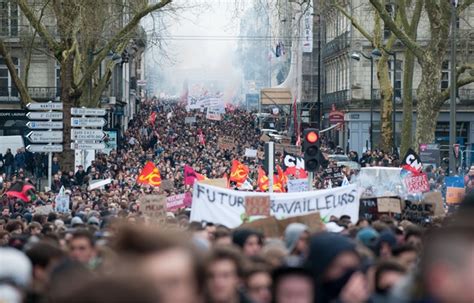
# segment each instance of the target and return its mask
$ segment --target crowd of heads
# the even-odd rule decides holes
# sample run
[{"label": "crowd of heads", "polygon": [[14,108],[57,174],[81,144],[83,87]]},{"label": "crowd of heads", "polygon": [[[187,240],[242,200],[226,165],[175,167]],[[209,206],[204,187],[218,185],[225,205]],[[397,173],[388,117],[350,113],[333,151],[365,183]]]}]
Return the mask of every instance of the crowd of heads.
[{"label": "crowd of heads", "polygon": [[[253,302],[257,303],[286,302],[342,302],[346,303],[375,302],[474,302],[474,266],[474,227],[470,219],[474,212],[469,197],[459,213],[430,223],[422,227],[408,221],[400,221],[385,215],[373,222],[362,219],[356,222],[348,216],[331,217],[330,221],[315,229],[300,223],[289,224],[281,235],[269,237],[256,230],[244,228],[230,229],[225,226],[202,222],[189,222],[189,210],[180,210],[158,222],[146,217],[140,208],[140,200],[144,195],[159,193],[168,196],[192,191],[190,186],[184,184],[184,167],[188,165],[208,178],[218,178],[230,175],[231,161],[236,159],[250,167],[251,179],[256,180],[256,172],[263,159],[244,157],[245,149],[250,148],[263,152],[260,131],[253,114],[237,109],[225,114],[222,121],[209,121],[201,111],[187,111],[183,105],[151,100],[142,103],[139,111],[119,140],[119,148],[107,154],[99,153],[91,165],[67,172],[62,170],[57,157],[53,161],[53,183],[50,191],[38,191],[29,203],[2,195],[0,221],[0,302],[199,302]],[[25,167],[17,166],[14,159],[8,168],[3,165],[2,190],[3,194],[18,180],[38,182],[36,166],[30,167],[29,152],[19,151],[24,154]],[[140,170],[147,161],[153,161],[160,171],[162,180],[171,180],[173,187],[165,190],[135,183]],[[356,153],[350,153],[350,159],[363,165],[400,166],[396,157],[374,151],[365,153],[360,159]],[[70,199],[69,212],[54,212],[55,198],[63,186]],[[234,138],[235,149],[220,149],[217,140],[224,136]],[[111,178],[112,182],[101,189],[87,190],[91,181]],[[317,189],[327,185],[323,173],[315,179]],[[185,123],[185,117],[195,117],[197,122]],[[349,178],[354,171],[346,168],[343,173]],[[155,123],[150,122],[151,112],[157,113]],[[428,170],[429,177],[437,180],[439,176]],[[336,162],[330,162],[328,167],[337,167]]]}]

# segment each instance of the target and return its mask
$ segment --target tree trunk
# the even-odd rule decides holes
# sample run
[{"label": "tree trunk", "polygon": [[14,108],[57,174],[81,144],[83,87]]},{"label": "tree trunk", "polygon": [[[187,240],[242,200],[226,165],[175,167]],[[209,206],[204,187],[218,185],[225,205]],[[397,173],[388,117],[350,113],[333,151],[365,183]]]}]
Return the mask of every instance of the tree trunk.
[{"label": "tree trunk", "polygon": [[405,155],[407,150],[412,147],[412,130],[413,108],[413,100],[412,96],[413,84],[413,76],[414,70],[415,58],[412,52],[406,50],[405,55],[405,60],[403,70],[403,88],[402,92],[403,108],[402,124],[401,137],[401,155]]},{"label": "tree trunk", "polygon": [[75,161],[74,151],[71,147],[71,108],[75,106],[78,99],[72,95],[73,90],[73,66],[74,56],[71,52],[68,57],[64,58],[61,62],[61,72],[60,76],[61,88],[61,100],[63,103],[63,115],[64,121],[63,140],[64,148],[59,158],[60,162],[61,170],[66,172],[70,171],[74,171],[74,165]]},{"label": "tree trunk", "polygon": [[436,62],[442,60],[427,60],[427,62],[422,63],[422,68],[423,72],[421,81],[417,91],[417,115],[415,148],[418,150],[420,144],[425,144],[434,143],[436,126],[440,108],[435,106],[433,101],[439,99],[439,89],[441,73],[441,62]]},{"label": "tree trunk", "polygon": [[393,92],[389,75],[387,60],[387,56],[382,56],[377,64],[377,77],[380,85],[381,103],[381,110],[380,123],[381,141],[380,147],[383,151],[388,152],[392,149],[392,96]]}]

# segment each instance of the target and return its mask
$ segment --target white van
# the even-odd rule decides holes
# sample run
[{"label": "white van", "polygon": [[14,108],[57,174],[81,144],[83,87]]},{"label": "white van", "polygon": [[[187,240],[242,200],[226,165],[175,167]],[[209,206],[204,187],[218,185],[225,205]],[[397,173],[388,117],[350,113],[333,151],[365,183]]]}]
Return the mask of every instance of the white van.
[{"label": "white van", "polygon": [[17,149],[25,147],[24,142],[22,136],[18,135],[14,135],[16,136],[0,136],[0,153],[4,156],[8,148],[10,148],[13,155],[15,155],[17,150]]}]

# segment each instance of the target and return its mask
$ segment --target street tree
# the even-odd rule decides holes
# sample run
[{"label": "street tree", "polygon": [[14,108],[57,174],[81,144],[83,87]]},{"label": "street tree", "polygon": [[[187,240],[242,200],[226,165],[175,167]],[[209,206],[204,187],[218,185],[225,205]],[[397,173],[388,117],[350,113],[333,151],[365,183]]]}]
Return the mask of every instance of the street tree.
[{"label": "street tree", "polygon": [[[106,0],[102,1],[88,0],[9,0],[11,5],[17,5],[22,15],[22,19],[27,23],[23,30],[31,31],[28,41],[31,47],[26,51],[32,51],[33,47],[42,47],[45,52],[55,58],[60,68],[60,98],[64,105],[64,151],[61,155],[62,168],[69,170],[73,170],[74,154],[70,147],[70,108],[76,106],[94,107],[98,106],[100,97],[110,81],[116,61],[112,60],[111,53],[120,56],[131,41],[138,36],[143,36],[143,31],[139,26],[141,20],[148,15],[161,11],[172,9],[171,0],[162,0],[149,2],[148,0]],[[0,37],[0,54],[4,59],[10,73],[12,81],[18,90],[23,107],[32,100],[28,92],[28,72],[24,77],[19,76],[10,54],[10,50],[4,38]]]}]

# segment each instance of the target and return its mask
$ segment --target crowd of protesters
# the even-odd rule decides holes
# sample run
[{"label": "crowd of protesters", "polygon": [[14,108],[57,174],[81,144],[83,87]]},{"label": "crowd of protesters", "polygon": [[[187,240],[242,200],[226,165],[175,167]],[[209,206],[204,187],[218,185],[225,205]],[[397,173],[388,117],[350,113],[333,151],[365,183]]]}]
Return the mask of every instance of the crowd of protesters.
[{"label": "crowd of protesters", "polygon": [[[281,237],[266,237],[257,231],[248,229],[231,229],[203,222],[189,222],[189,211],[184,210],[168,214],[165,222],[156,225],[140,211],[140,199],[144,194],[157,193],[161,189],[136,184],[136,179],[146,161],[152,161],[158,166],[162,180],[171,180],[174,186],[164,194],[173,195],[192,191],[191,187],[184,184],[184,167],[188,165],[208,178],[218,178],[230,174],[231,160],[238,160],[247,165],[254,174],[263,159],[244,157],[246,147],[263,152],[261,133],[252,114],[235,108],[227,112],[221,121],[209,121],[201,111],[187,111],[185,106],[153,100],[144,102],[121,139],[120,148],[107,154],[100,153],[89,167],[78,166],[75,172],[62,170],[56,156],[53,161],[53,183],[50,192],[38,191],[28,203],[2,195],[0,221],[0,302],[214,302],[259,302],[338,302],[342,303],[379,302],[474,302],[474,261],[472,254],[474,246],[473,201],[467,201],[458,214],[436,220],[422,227],[407,221],[398,221],[388,216],[381,216],[377,221],[360,220],[356,223],[349,216],[335,217],[315,230],[298,222],[288,225]],[[11,167],[4,171],[1,181],[3,194],[18,180],[34,180],[35,167],[16,165],[14,154]],[[363,165],[400,166],[395,157],[371,150],[360,157],[352,151],[350,159]],[[63,213],[54,212],[55,197],[63,186],[70,199],[70,211]],[[90,181],[111,178],[112,182],[101,189],[87,190]],[[234,149],[219,149],[218,138],[223,136],[234,138]],[[317,189],[327,186],[323,174],[315,180]],[[19,151],[27,164],[31,155],[23,150]],[[185,117],[196,117],[196,122],[186,123]],[[438,180],[439,176],[433,172],[432,178]],[[329,167],[337,166],[335,162],[330,162]],[[154,111],[157,119],[150,119]]]}]

